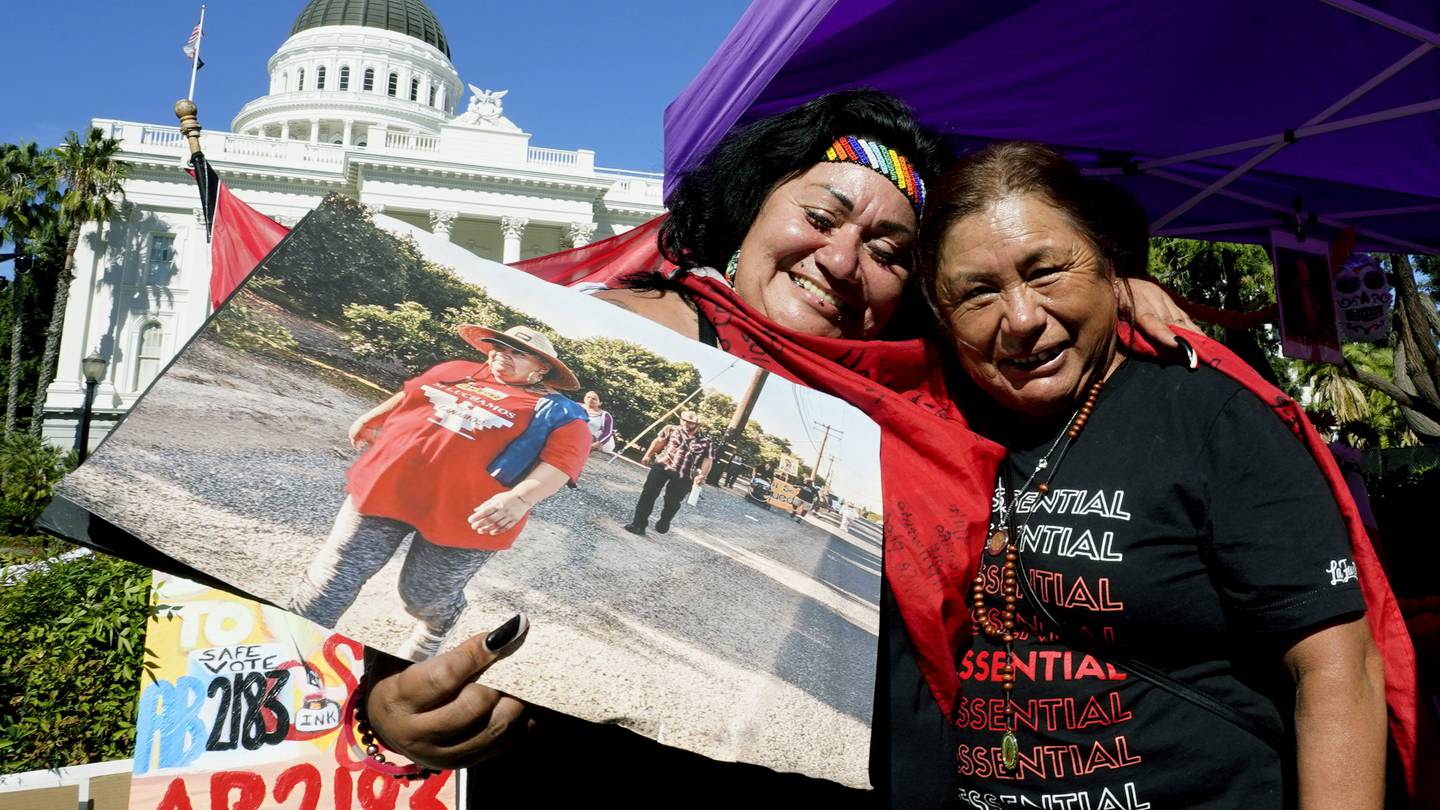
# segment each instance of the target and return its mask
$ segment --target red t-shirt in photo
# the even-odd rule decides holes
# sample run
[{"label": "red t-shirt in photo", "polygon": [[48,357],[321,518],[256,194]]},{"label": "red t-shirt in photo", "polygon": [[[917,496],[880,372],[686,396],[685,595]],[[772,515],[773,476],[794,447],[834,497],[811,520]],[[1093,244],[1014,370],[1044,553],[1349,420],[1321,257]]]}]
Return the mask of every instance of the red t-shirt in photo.
[{"label": "red t-shirt in photo", "polygon": [[[348,471],[348,488],[359,514],[396,519],[412,525],[426,540],[438,545],[486,550],[509,549],[525,526],[528,514],[508,531],[494,535],[477,533],[468,523],[469,516],[487,499],[508,489],[486,472],[491,462],[528,427],[541,395],[496,381],[485,362],[451,361],[436,366],[405,383],[401,402],[381,421],[379,435]],[[577,480],[588,456],[591,441],[587,423],[577,419],[551,431],[537,459],[565,472],[573,482]]]}]

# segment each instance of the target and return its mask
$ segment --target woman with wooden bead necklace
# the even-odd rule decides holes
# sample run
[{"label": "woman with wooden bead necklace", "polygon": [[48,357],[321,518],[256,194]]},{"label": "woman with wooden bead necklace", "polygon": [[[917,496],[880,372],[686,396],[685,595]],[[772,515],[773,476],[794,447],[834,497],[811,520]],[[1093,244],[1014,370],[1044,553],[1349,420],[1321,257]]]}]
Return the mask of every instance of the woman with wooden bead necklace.
[{"label": "woman with wooden bead necklace", "polygon": [[[917,273],[955,347],[967,391],[960,399],[974,428],[1009,451],[995,485],[991,519],[969,596],[974,635],[953,651],[962,687],[953,723],[929,740],[929,789],[966,807],[1059,806],[1055,797],[1069,796],[1067,807],[1380,807],[1383,792],[1386,722],[1384,682],[1340,510],[1315,459],[1276,413],[1285,402],[1263,401],[1225,373],[1130,356],[1117,334],[1120,287],[1113,269],[1132,260],[1106,220],[1114,211],[1096,207],[1093,183],[1046,146],[1012,143],[995,145],[967,158],[937,183],[918,242]],[[932,705],[892,705],[892,735],[924,735]],[[919,672],[901,667],[891,673],[890,695],[914,695]],[[901,625],[888,635],[892,651],[910,644]]]}]

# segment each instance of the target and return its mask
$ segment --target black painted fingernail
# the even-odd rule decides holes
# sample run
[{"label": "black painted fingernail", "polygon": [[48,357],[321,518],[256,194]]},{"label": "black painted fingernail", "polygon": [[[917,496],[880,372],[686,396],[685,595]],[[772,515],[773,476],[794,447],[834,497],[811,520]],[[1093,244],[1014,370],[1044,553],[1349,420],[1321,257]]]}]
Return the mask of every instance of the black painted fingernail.
[{"label": "black painted fingernail", "polygon": [[485,647],[494,654],[499,652],[516,639],[524,623],[523,614],[518,614],[491,632],[485,639]]}]

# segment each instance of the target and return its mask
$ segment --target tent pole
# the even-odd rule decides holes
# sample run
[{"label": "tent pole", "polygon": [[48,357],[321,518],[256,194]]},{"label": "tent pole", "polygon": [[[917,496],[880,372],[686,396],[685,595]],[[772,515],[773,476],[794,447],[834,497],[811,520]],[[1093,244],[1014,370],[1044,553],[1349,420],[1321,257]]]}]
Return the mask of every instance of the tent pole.
[{"label": "tent pole", "polygon": [[1320,2],[1354,15],[1380,26],[1440,48],[1440,35],[1353,0],[1320,0]]},{"label": "tent pole", "polygon": [[[1329,5],[1356,15],[1376,24],[1421,40],[1422,44],[1312,118],[1298,129],[1267,139],[1271,145],[1152,223],[1151,231],[1157,231],[1207,198],[1223,189],[1286,146],[1301,138],[1432,111],[1440,109],[1440,100],[1433,100],[1325,124],[1328,119],[1440,45],[1440,36],[1351,0],[1320,0]],[[1207,157],[1235,150],[1219,147],[1212,150],[1142,163],[1139,167],[1141,171],[1152,171],[1160,166]],[[1252,147],[1262,145],[1249,140],[1238,148]]]},{"label": "tent pole", "polygon": [[1427,213],[1440,211],[1440,204],[1434,205],[1422,205],[1384,209],[1374,209],[1335,213],[1330,216],[1346,220],[1353,219],[1385,217],[1418,213]]},{"label": "tent pole", "polygon": [[1281,227],[1287,224],[1284,219],[1272,218],[1190,227],[1167,229],[1163,231],[1155,231],[1151,233],[1151,237],[1187,237],[1225,231]]},{"label": "tent pole", "polygon": [[1330,122],[1309,124],[1294,130],[1295,139],[1299,139],[1386,121],[1433,112],[1440,110],[1440,97],[1429,100]]},{"label": "tent pole", "polygon": [[1224,189],[1253,168],[1288,146],[1288,142],[1283,141],[1273,144],[1205,187],[1181,204],[1151,223],[1150,230],[1154,232],[1162,230],[1166,225],[1216,193]]},{"label": "tent pole", "polygon": [[1427,43],[1419,46],[1361,85],[1311,120],[1307,125],[1328,119],[1384,82],[1436,48],[1436,46]]},{"label": "tent pole", "polygon": [[[1372,230],[1356,228],[1355,233],[1380,242],[1403,248],[1410,252],[1429,255],[1440,255],[1440,249],[1433,245],[1429,246],[1389,236]],[[1293,208],[1227,189],[1216,191],[1219,195],[1268,210],[1276,211],[1289,218],[1286,222],[1292,221],[1295,214]],[[1204,183],[1185,176],[1162,170],[1148,173],[1152,176],[1196,188],[1204,188]],[[1329,215],[1317,215],[1316,221],[1328,227],[1339,229],[1352,226]]]},{"label": "tent pole", "polygon": [[[1151,236],[1184,237],[1219,232],[1267,227],[1281,227],[1290,223],[1282,219],[1270,218],[1175,228],[1168,228],[1162,231],[1153,232]],[[1398,208],[1362,210],[1332,213],[1326,216],[1342,222],[1351,222],[1357,219],[1376,218],[1421,213],[1440,212],[1440,205],[1421,205]]]},{"label": "tent pole", "polygon": [[1151,230],[1158,230],[1185,213],[1216,192],[1224,188],[1256,166],[1290,144],[1306,137],[1349,129],[1366,125],[1440,110],[1440,98],[1327,123],[1318,123],[1319,115],[1302,127],[1279,136],[1281,140],[1257,154],[1151,224]]},{"label": "tent pole", "polygon": [[[1421,45],[1338,101],[1329,108],[1309,121],[1306,126],[1321,122],[1335,114],[1434,49],[1433,45]],[[1281,133],[1178,155],[1139,163],[1138,168],[1142,171],[1174,164],[1199,160],[1227,153],[1265,146],[1284,140],[1285,134]]]}]

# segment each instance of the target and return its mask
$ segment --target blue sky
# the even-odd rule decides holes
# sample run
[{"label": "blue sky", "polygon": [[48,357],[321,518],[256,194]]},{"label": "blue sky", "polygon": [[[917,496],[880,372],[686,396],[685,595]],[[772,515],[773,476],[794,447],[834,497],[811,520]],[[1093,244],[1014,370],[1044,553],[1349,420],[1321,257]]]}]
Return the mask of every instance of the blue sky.
[{"label": "blue sky", "polygon": [[[744,11],[749,0],[711,0],[702,4],[669,0],[613,0],[603,3],[574,0],[428,0],[449,39],[452,58],[463,80],[488,89],[506,89],[505,114],[534,136],[533,145],[565,149],[594,148],[599,166],[654,171],[663,169],[661,119],[664,107],[686,86]],[[173,103],[186,94],[189,66],[180,49],[198,17],[199,3],[179,0],[10,2],[3,2],[8,70],[0,77],[0,142],[36,141],[44,146],[57,144],[67,130],[79,130],[96,117],[174,125]],[[266,93],[266,61],[285,39],[305,0],[213,0],[207,5],[206,32],[196,99],[203,127],[224,130],[243,104]]]}]

